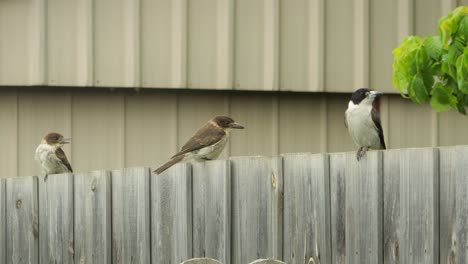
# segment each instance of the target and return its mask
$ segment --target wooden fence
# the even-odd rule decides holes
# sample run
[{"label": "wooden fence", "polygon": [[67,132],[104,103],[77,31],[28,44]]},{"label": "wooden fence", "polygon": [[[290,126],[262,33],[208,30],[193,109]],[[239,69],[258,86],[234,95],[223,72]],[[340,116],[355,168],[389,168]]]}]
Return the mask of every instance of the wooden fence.
[{"label": "wooden fence", "polygon": [[290,154],[279,157],[241,157],[204,163],[180,164],[160,176],[151,175],[150,168],[135,168],[49,176],[45,183],[43,177],[19,177],[0,180],[0,263],[182,263],[217,263],[209,260],[188,260],[197,257],[213,258],[222,263],[242,264],[265,258],[281,260],[287,263],[323,264],[328,263],[468,263],[468,146],[442,148],[406,149],[368,152],[360,162],[356,162],[355,153],[311,154]]}]

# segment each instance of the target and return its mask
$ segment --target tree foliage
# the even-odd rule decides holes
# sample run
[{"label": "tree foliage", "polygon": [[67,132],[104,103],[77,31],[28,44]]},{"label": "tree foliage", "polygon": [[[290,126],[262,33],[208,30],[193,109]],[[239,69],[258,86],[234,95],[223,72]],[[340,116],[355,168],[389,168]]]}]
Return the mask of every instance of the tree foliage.
[{"label": "tree foliage", "polygon": [[446,16],[439,20],[438,31],[438,36],[429,36],[422,38],[415,36],[410,36],[404,39],[401,45],[393,51],[394,58],[393,69],[393,86],[399,90],[402,96],[411,98],[412,101],[418,104],[422,104],[428,101],[435,110],[440,111],[446,111],[452,108],[455,109],[461,113],[466,114],[465,108],[468,104],[468,7],[462,6],[457,8]]}]

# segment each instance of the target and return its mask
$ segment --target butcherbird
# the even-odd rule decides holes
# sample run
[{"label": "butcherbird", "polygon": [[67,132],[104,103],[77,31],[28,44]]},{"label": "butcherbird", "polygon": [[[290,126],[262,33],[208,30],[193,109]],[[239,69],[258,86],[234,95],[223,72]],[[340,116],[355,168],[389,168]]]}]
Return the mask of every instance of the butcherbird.
[{"label": "butcherbird", "polygon": [[41,165],[43,173],[45,174],[44,181],[46,181],[48,174],[57,174],[64,173],[73,172],[72,168],[64,152],[61,147],[65,144],[69,144],[69,139],[65,139],[60,133],[51,132],[44,136],[40,143],[35,152],[35,160]]},{"label": "butcherbird", "polygon": [[154,171],[155,174],[160,174],[178,162],[185,160],[191,160],[200,161],[217,159],[222,152],[227,142],[229,135],[229,131],[232,129],[245,129],[242,125],[237,124],[232,118],[225,116],[216,116],[210,120],[202,127],[185,143],[179,152],[172,157],[171,160],[164,164]]},{"label": "butcherbird", "polygon": [[358,161],[362,158],[368,149],[386,149],[382,127],[379,113],[373,104],[375,99],[384,93],[373,91],[366,88],[362,88],[355,91],[352,95],[345,113],[345,124],[353,141],[359,148],[356,156]]}]

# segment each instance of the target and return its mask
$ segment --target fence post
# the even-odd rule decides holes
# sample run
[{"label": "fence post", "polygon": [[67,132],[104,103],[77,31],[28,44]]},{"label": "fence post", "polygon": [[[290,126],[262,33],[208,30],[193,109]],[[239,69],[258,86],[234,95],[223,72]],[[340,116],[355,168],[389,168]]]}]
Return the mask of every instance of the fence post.
[{"label": "fence post", "polygon": [[384,153],[384,193],[384,210],[384,230],[385,252],[384,256],[387,263],[439,263],[439,165],[438,150],[433,148],[425,148],[421,149],[411,149],[389,150]]},{"label": "fence post", "polygon": [[209,257],[219,260],[225,264],[230,264],[231,214],[231,185],[230,162],[226,160],[213,160],[215,161],[201,162],[192,164],[193,207],[193,257]]},{"label": "fence post", "polygon": [[305,154],[288,154],[283,156],[284,198],[284,220],[283,259],[288,263],[304,263],[305,260],[311,260],[315,263],[331,263],[330,195],[329,166],[329,157],[325,154]]},{"label": "fence post", "polygon": [[137,168],[127,168],[120,170],[112,170],[112,177],[112,263],[150,263],[151,248],[150,241],[151,232],[150,227],[150,169],[146,167],[139,167]]},{"label": "fence post", "polygon": [[440,149],[440,225],[440,263],[468,263],[468,257],[467,253],[468,243],[468,187],[468,179],[467,175],[468,169],[468,164],[467,160],[468,154],[468,146],[458,146],[456,147],[448,147]]},{"label": "fence post", "polygon": [[74,258],[73,219],[73,174],[61,174],[49,175],[46,182],[43,175],[38,178],[39,191],[39,257],[41,263],[73,263]]},{"label": "fence post", "polygon": [[74,224],[75,246],[75,263],[79,264],[84,263],[95,263],[112,264],[111,239],[111,185],[110,172],[106,171],[93,171],[84,173],[74,173]]},{"label": "fence post", "polygon": [[239,157],[231,159],[232,199],[232,250],[231,254],[232,258],[231,263],[247,263],[260,257],[267,258],[282,258],[282,244],[283,192],[282,157]]},{"label": "fence post", "polygon": [[380,151],[368,151],[360,161],[356,161],[356,152],[338,153],[330,154],[331,213],[332,243],[332,263],[340,263],[373,264],[382,263],[383,245],[382,223],[383,197],[382,164],[382,155]]},{"label": "fence post", "polygon": [[38,184],[36,175],[31,177],[24,177],[8,178],[6,181],[6,193],[7,227],[7,259],[6,263],[39,263],[39,258],[38,251],[39,245],[38,240],[39,236],[38,201]]},{"label": "fence post", "polygon": [[160,175],[151,175],[151,243],[152,263],[179,263],[192,257],[192,187],[191,166],[188,162],[176,165]]}]

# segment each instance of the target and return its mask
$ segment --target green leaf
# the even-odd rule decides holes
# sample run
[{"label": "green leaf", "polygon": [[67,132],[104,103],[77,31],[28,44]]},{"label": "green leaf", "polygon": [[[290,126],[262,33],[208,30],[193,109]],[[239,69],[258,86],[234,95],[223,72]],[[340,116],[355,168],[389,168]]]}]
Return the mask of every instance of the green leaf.
[{"label": "green leaf", "polygon": [[393,51],[394,57],[393,69],[394,71],[393,77],[392,79],[394,87],[398,89],[403,96],[407,92],[409,84],[414,77],[418,71],[418,65],[417,61],[426,61],[427,54],[419,54],[422,48],[422,42],[420,38],[415,36],[411,36],[404,39],[402,44],[397,48]]},{"label": "green leaf", "polygon": [[430,37],[426,37],[423,41],[423,45],[427,54],[433,59],[437,61],[438,60],[439,60],[442,54],[442,43],[439,36],[428,36]]},{"label": "green leaf", "polygon": [[456,62],[457,77],[457,81],[458,89],[465,94],[468,94],[468,47],[465,47],[463,54],[459,56]]},{"label": "green leaf", "polygon": [[408,88],[408,92],[410,97],[415,103],[420,104],[426,102],[429,97],[428,89],[425,86],[423,78],[421,74],[417,74],[410,83],[409,87]]},{"label": "green leaf", "polygon": [[468,16],[465,16],[461,19],[459,28],[457,34],[459,37],[463,37],[466,42],[468,39]]},{"label": "green leaf", "polygon": [[445,86],[441,83],[439,82],[433,87],[432,91],[432,95],[430,103],[433,108],[437,111],[440,112],[447,111],[451,108],[457,109],[457,105],[458,101],[456,96],[453,93],[453,87],[449,86]]},{"label": "green leaf", "polygon": [[442,43],[444,48],[447,49],[451,42],[460,25],[459,24],[460,20],[465,16],[468,15],[468,7],[464,6],[460,6],[446,16],[439,20],[439,36],[441,37]]}]

